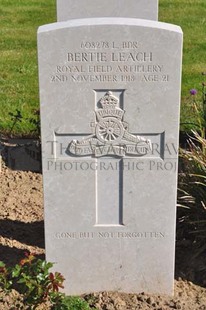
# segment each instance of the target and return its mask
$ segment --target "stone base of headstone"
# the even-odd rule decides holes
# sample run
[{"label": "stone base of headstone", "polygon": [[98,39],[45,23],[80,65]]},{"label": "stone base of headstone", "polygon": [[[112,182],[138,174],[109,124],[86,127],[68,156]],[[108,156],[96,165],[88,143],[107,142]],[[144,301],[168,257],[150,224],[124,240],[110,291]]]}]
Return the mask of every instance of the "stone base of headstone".
[{"label": "stone base of headstone", "polygon": [[38,140],[28,139],[9,139],[5,146],[5,151],[7,159],[7,166],[13,170],[31,171],[36,172],[41,172],[41,151],[40,144]]}]

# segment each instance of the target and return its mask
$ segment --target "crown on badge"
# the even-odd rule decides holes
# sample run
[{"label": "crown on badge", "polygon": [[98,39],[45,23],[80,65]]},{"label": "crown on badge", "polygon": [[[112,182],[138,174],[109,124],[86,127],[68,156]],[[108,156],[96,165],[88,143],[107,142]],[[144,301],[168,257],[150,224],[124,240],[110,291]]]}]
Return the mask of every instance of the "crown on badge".
[{"label": "crown on badge", "polygon": [[117,105],[119,101],[119,99],[113,95],[111,91],[109,91],[104,95],[105,96],[101,98],[100,102],[102,106],[102,108],[115,108]]}]

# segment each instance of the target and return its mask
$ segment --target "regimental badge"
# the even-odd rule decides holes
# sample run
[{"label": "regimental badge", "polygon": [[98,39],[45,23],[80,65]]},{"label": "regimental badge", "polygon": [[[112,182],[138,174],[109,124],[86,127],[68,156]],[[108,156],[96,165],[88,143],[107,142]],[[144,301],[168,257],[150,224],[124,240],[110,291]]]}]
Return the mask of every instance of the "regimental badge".
[{"label": "regimental badge", "polygon": [[96,110],[95,113],[96,118],[95,122],[91,123],[94,133],[80,140],[72,140],[68,147],[68,151],[73,154],[77,156],[85,156],[92,155],[95,157],[107,156],[112,156],[123,157],[127,155],[138,156],[143,156],[147,154],[151,151],[151,141],[141,136],[129,133],[128,129],[128,125],[123,119],[125,111],[118,107],[119,99],[113,95],[111,91],[109,91],[100,99],[101,108]]}]

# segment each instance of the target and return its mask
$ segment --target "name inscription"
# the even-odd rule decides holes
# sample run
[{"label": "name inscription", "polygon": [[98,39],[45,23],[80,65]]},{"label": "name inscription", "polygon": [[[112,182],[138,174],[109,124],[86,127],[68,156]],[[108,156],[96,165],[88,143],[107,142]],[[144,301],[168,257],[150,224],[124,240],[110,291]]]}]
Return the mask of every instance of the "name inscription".
[{"label": "name inscription", "polygon": [[73,53],[68,53],[67,57],[67,61],[70,62],[109,62],[107,61],[116,62],[125,62],[129,61],[134,62],[144,62],[149,61],[147,62],[152,62],[153,58],[153,56],[152,52],[147,53],[145,52],[138,52],[134,53],[130,52],[131,53],[122,52],[118,52],[114,53],[114,52],[110,53],[102,52],[77,52]]},{"label": "name inscription", "polygon": [[91,83],[94,82],[98,82],[102,83],[109,82],[117,83],[124,82],[132,83],[136,81],[145,83],[153,83],[158,82],[162,83],[169,82],[169,76],[165,70],[164,66],[156,61],[155,52],[144,50],[142,43],[136,41],[132,42],[128,41],[120,42],[106,42],[103,41],[99,42],[80,42],[79,50],[73,51],[69,51],[65,54],[65,58],[62,63],[57,64],[54,69],[53,73],[50,77],[50,82],[55,83],[62,83],[71,82],[76,83],[87,82]]}]

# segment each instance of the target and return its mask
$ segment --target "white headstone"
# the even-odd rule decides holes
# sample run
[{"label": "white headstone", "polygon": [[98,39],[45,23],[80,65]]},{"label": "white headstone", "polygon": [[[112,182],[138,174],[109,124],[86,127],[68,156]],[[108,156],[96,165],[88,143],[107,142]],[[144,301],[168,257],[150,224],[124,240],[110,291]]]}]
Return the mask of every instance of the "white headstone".
[{"label": "white headstone", "polygon": [[98,17],[121,17],[138,18],[152,20],[158,20],[158,0],[96,0],[57,0],[57,21],[65,21],[71,19],[87,18]]},{"label": "white headstone", "polygon": [[177,26],[151,21],[121,18],[96,18],[89,20],[74,20],[40,27],[38,34],[39,71],[40,89],[45,209],[46,259],[56,263],[54,268],[66,277],[65,290],[67,294],[77,294],[100,291],[142,292],[172,294],[174,273],[175,225],[176,208],[178,141],[182,46],[182,30]]}]

